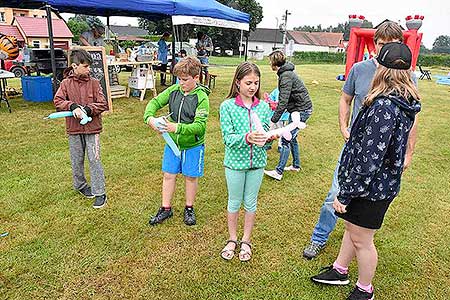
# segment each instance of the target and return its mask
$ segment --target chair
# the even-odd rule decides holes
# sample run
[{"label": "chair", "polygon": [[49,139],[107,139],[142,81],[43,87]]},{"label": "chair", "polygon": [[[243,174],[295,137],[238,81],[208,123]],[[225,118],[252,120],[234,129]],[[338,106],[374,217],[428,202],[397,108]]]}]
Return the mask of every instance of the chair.
[{"label": "chair", "polygon": [[210,89],[215,87],[215,82],[217,75],[215,74],[209,73],[208,76],[209,77],[208,80],[208,86]]},{"label": "chair", "polygon": [[428,70],[426,70],[422,69],[421,65],[419,65],[418,64],[419,70],[421,74],[419,78],[421,80],[425,78],[428,80],[432,80],[431,77],[431,72]]}]

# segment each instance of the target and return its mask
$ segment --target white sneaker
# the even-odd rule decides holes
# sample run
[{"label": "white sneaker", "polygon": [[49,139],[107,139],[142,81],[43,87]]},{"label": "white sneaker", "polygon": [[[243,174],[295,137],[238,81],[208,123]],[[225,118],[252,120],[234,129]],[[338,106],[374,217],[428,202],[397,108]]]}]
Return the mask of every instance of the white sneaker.
[{"label": "white sneaker", "polygon": [[276,170],[269,170],[271,171],[264,170],[264,173],[268,176],[279,181],[281,180],[283,175],[278,173]]},{"label": "white sneaker", "polygon": [[299,172],[301,168],[297,168],[292,165],[289,166],[284,168],[285,171],[290,171]]}]

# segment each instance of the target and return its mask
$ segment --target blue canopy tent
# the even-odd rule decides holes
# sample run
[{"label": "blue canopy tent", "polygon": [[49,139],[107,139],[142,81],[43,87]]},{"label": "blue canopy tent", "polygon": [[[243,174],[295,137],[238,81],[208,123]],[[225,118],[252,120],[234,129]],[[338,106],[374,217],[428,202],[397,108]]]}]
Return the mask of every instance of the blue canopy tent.
[{"label": "blue canopy tent", "polygon": [[129,0],[125,1],[121,0],[98,0],[94,1],[90,0],[0,0],[0,7],[23,8],[45,8],[47,12],[47,19],[51,53],[53,74],[57,73],[54,52],[53,35],[51,17],[51,11],[56,10],[61,13],[73,13],[108,17],[108,27],[109,25],[109,16],[118,16],[141,17],[156,20],[167,18],[172,16],[174,26],[185,24],[191,24],[232,28],[249,31],[249,15],[231,8],[212,0]]},{"label": "blue canopy tent", "polygon": [[0,0],[0,7],[27,8],[39,8],[48,5],[62,13],[71,13],[101,16],[119,16],[140,17],[157,20],[173,16],[187,16],[206,17],[230,21],[247,24],[249,23],[249,15],[224,5],[213,0],[129,0],[125,1],[121,0],[99,0],[95,1],[89,0]]}]

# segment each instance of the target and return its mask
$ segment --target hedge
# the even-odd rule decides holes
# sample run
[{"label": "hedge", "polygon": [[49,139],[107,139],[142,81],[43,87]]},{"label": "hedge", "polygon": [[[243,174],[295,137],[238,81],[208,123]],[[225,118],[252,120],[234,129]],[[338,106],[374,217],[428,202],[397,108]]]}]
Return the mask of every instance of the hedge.
[{"label": "hedge", "polygon": [[418,60],[418,64],[429,67],[435,66],[439,66],[450,67],[450,54],[420,54]]},{"label": "hedge", "polygon": [[345,53],[341,52],[340,53],[330,52],[294,52],[293,59],[294,63],[303,64],[345,64]]}]

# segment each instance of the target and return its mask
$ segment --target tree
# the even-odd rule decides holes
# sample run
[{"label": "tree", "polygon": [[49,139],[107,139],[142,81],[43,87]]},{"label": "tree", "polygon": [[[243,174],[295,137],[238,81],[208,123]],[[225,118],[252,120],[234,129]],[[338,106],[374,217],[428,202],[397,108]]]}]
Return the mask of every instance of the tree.
[{"label": "tree", "polygon": [[172,23],[171,18],[161,19],[163,20],[153,21],[148,19],[142,18],[138,18],[138,26],[143,29],[149,31],[147,32],[151,35],[160,35],[164,33],[165,32],[171,32],[172,27]]},{"label": "tree", "polygon": [[418,53],[423,54],[427,54],[431,53],[431,49],[430,51],[423,43],[420,45],[420,52]]},{"label": "tree", "polygon": [[[234,5],[238,4],[237,5],[236,9],[248,13],[250,16],[250,21],[249,28],[250,26],[250,31],[254,31],[255,30],[257,25],[262,21],[263,17],[263,9],[261,5],[255,0],[236,0],[234,1],[230,1],[235,3]],[[232,5],[228,5],[230,6],[234,8]],[[221,2],[223,1],[218,1]]]},{"label": "tree", "polygon": [[437,53],[450,53],[450,36],[446,35],[439,35],[435,40],[433,44],[432,52]]},{"label": "tree", "polygon": [[[238,50],[240,38],[240,30],[236,30],[225,28],[198,26],[186,25],[177,27],[178,33],[185,40],[188,38],[196,38],[196,32],[202,31],[211,37],[212,40],[215,47],[220,47],[222,55],[226,49]],[[255,0],[219,0],[217,1],[225,5],[249,14],[250,16],[250,22],[249,24],[250,30],[254,31],[263,18],[263,11],[261,5]],[[170,18],[159,21],[153,21],[141,18],[139,18],[139,27],[147,30],[151,34],[161,34],[166,31],[172,31],[172,23]]]},{"label": "tree", "polygon": [[75,17],[70,17],[67,23],[67,25],[70,30],[74,36],[73,40],[75,41],[79,41],[79,38],[82,33],[89,30],[89,26],[83,17],[84,16],[78,15],[73,16]]},{"label": "tree", "polygon": [[[220,47],[222,55],[226,49],[233,49],[235,53],[238,51],[240,38],[240,30],[236,30],[224,28],[215,28],[209,27],[204,30],[212,39],[215,46]],[[263,10],[261,5],[255,0],[218,0],[218,2],[243,12],[247,12],[250,16],[250,20],[249,27],[251,31],[255,30],[257,25],[262,21],[263,17]],[[245,32],[245,36],[247,36],[249,32]]]}]

